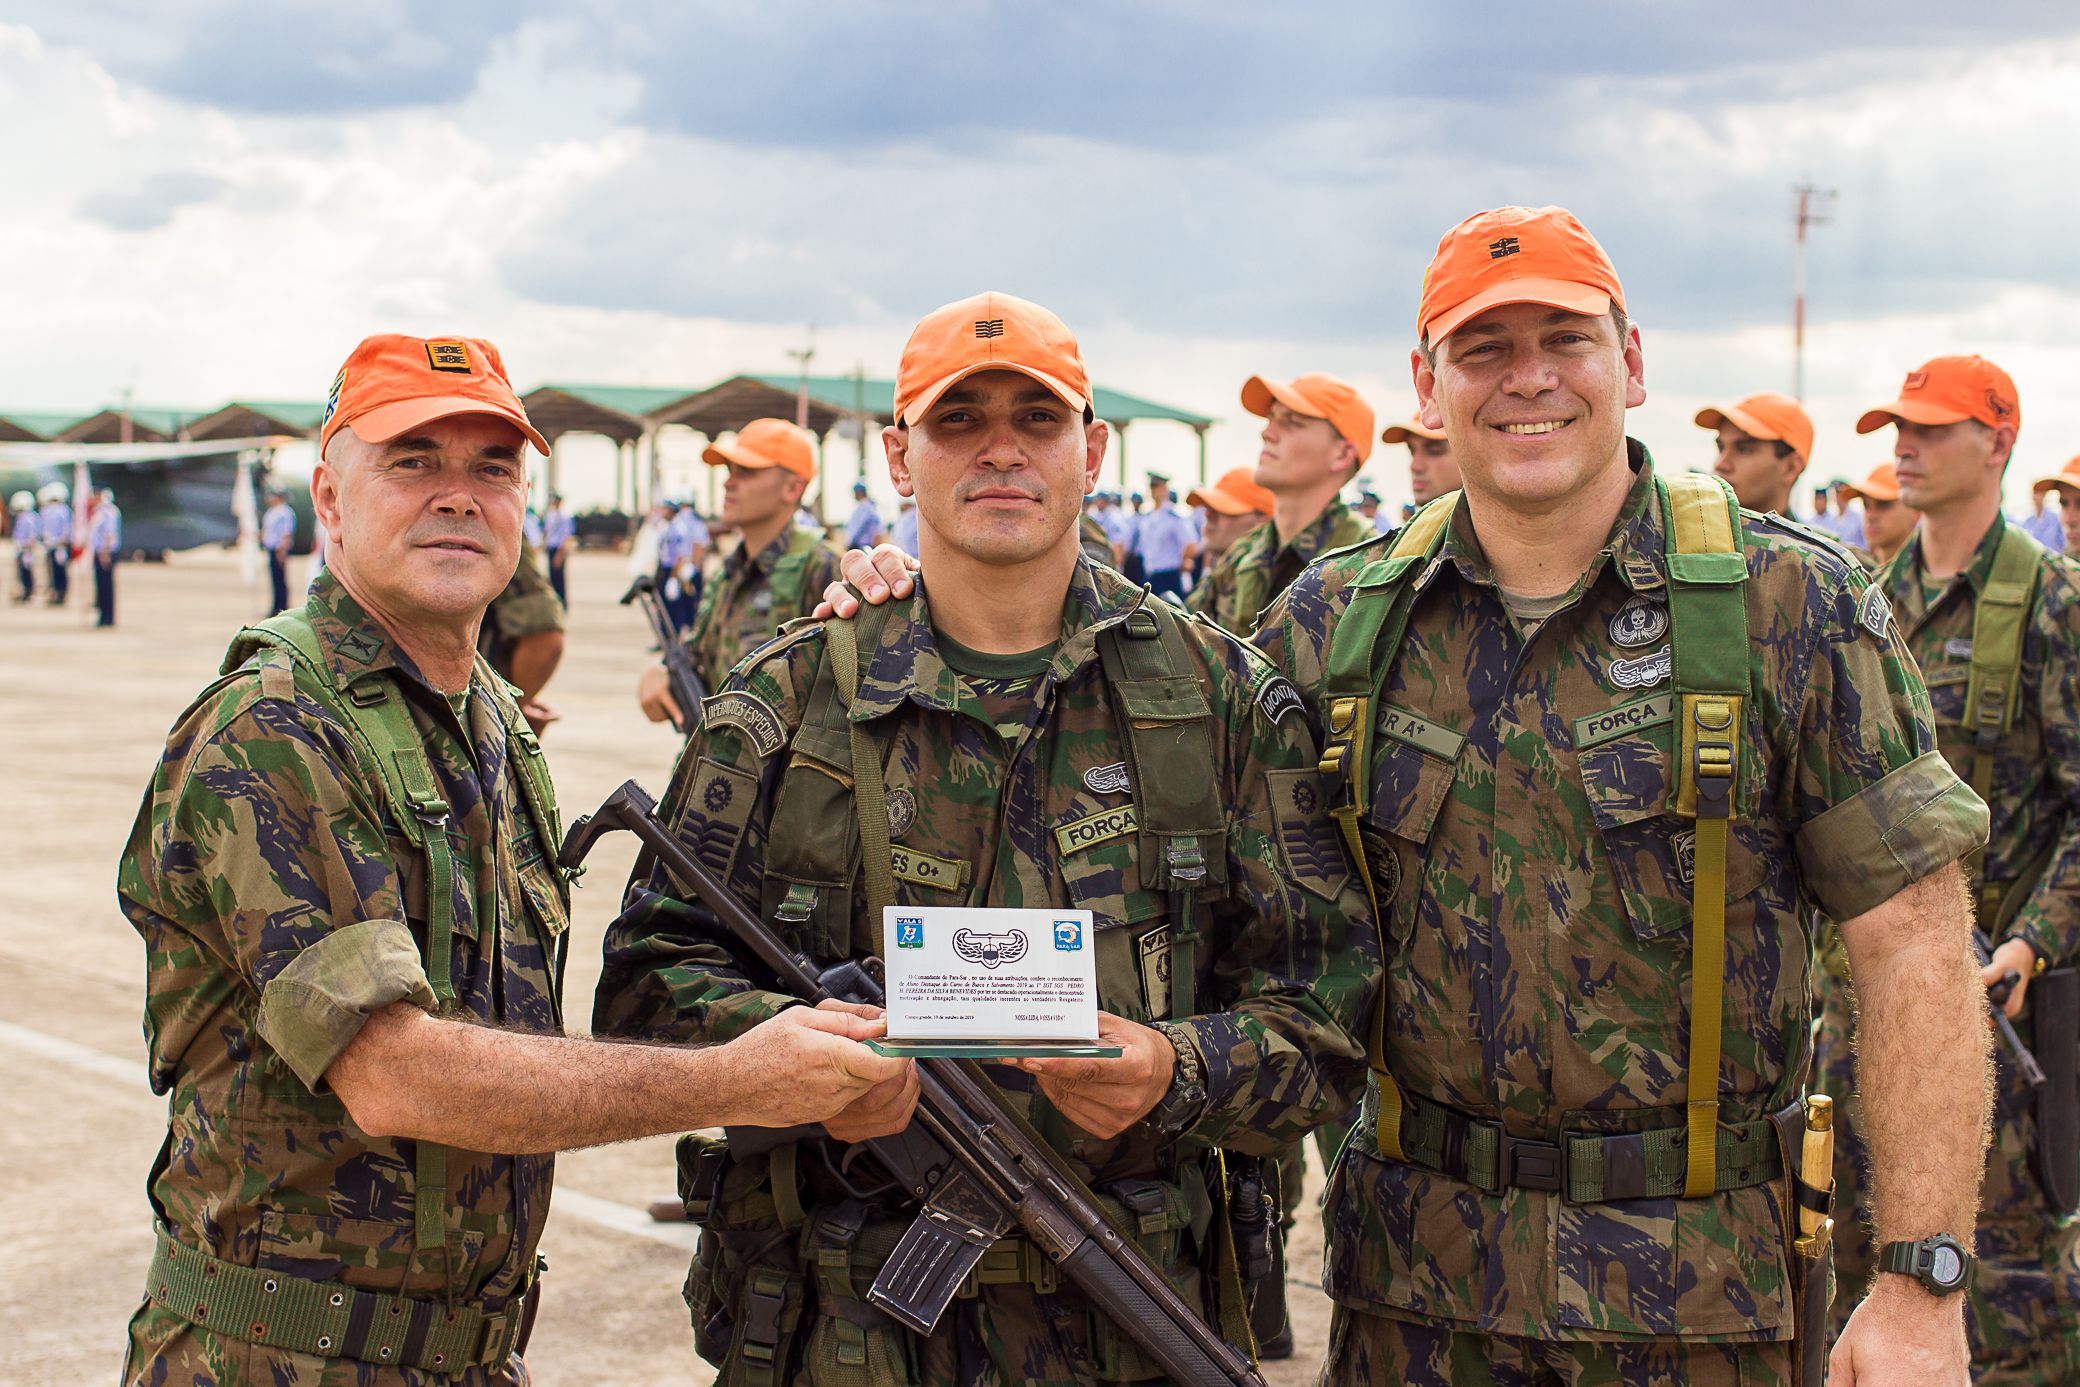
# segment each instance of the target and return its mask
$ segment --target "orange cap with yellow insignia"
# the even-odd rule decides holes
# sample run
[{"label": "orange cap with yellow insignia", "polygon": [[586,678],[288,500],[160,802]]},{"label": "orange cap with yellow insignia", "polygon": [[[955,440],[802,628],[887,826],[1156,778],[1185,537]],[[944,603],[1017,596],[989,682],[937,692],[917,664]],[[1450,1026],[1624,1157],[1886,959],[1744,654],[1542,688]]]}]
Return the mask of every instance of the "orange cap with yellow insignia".
[{"label": "orange cap with yellow insignia", "polygon": [[497,349],[487,340],[452,337],[425,339],[397,334],[368,336],[355,348],[331,386],[321,427],[320,457],[338,429],[349,426],[366,443],[387,443],[412,429],[438,419],[468,414],[487,414],[511,421],[537,450],[547,456],[550,446],[532,424],[509,380]]}]

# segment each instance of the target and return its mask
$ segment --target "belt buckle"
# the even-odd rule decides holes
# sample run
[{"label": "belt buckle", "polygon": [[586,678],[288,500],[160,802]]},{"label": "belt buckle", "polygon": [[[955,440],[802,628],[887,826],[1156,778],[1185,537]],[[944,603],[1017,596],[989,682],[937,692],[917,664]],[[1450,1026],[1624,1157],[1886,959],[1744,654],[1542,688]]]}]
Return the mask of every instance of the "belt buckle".
[{"label": "belt buckle", "polygon": [[1501,1185],[1550,1192],[1560,1192],[1564,1185],[1564,1152],[1560,1144],[1543,1140],[1514,1138],[1505,1131],[1501,1135],[1498,1169]]}]

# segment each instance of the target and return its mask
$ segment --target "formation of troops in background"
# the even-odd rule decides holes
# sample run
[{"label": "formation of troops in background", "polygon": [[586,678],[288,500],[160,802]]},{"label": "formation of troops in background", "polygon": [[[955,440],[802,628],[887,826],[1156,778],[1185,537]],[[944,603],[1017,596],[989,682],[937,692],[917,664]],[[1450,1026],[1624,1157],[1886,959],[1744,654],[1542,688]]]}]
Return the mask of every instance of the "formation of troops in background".
[{"label": "formation of troops in background", "polygon": [[[1782,395],[1702,409],[1717,477],[1659,470],[1623,420],[1644,398],[1644,347],[1602,246],[1564,210],[1502,208],[1447,231],[1426,274],[1412,365],[1418,412],[1384,430],[1352,386],[1326,373],[1244,383],[1241,404],[1264,421],[1259,462],[1146,512],[1095,489],[1109,442],[1073,332],[1041,306],[988,293],[927,315],[904,346],[886,454],[904,509],[888,526],[859,490],[842,559],[800,512],[814,450],[794,424],[762,419],[716,445],[727,553],[689,506],[652,518],[656,577],[709,693],[681,709],[660,665],[636,691],[645,713],[690,727],[657,813],[737,900],[819,964],[879,954],[877,902],[1091,909],[1106,1060],[1026,1059],[991,1069],[1009,1104],[1224,1336],[1256,1360],[1291,1352],[1282,1263],[1310,1133],[1327,1165],[1325,1286],[1335,1306],[1322,1383],[1818,1383],[1871,1383],[2080,1381],[2080,980],[2080,603],[2042,502],[2080,523],[2080,460],[2038,483],[2031,528],[2002,517],[2002,483],[2022,419],[2015,383],[1977,356],[1927,361],[1858,430],[1895,429],[1895,461],[1838,488],[1814,526],[1786,519],[1815,442],[1809,418]],[[525,1382],[520,1353],[543,1294],[538,1246],[557,1149],[702,1128],[680,1142],[681,1202],[704,1235],[685,1289],[695,1345],[727,1384],[1081,1384],[1161,1380],[1143,1334],[1097,1313],[1036,1240],[993,1241],[933,1334],[914,1333],[868,1297],[916,1204],[858,1145],[912,1121],[917,1068],[868,1050],[869,1008],[794,1005],[716,916],[645,858],[608,933],[589,1039],[565,1038],[563,818],[541,745],[571,535],[558,500],[532,532],[522,458],[537,437],[488,342],[381,337],[358,346],[333,390],[312,495],[327,537],[308,601],[238,634],[219,679],[178,719],[120,862],[119,898],[148,947],[152,1083],[171,1098],[167,1145],[150,1178],[159,1239],[125,1374],[134,1383]],[[1341,500],[1380,442],[1407,447],[1415,504],[1397,525]],[[1815,1089],[1835,1098],[1833,1161],[1814,1152]],[[2019,1040],[1990,1061],[1989,990]]]}]

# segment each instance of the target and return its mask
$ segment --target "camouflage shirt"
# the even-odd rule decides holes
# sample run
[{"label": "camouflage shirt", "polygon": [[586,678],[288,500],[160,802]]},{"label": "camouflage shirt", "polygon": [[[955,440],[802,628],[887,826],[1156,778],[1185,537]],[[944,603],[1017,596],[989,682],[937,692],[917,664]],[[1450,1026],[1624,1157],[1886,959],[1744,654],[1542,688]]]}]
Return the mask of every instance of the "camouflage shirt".
[{"label": "camouflage shirt", "polygon": [[1306,565],[1327,552],[1374,538],[1374,527],[1338,499],[1288,543],[1280,544],[1275,522],[1268,518],[1235,542],[1201,583],[1187,596],[1187,609],[1204,614],[1224,628],[1245,635],[1255,630],[1257,618],[1275,597],[1286,589]]},{"label": "camouflage shirt", "polygon": [[497,673],[510,678],[512,655],[519,641],[527,636],[565,629],[564,610],[548,580],[539,550],[525,541],[513,578],[494,600],[481,621],[478,648]]},{"label": "camouflage shirt", "polygon": [[836,557],[816,531],[793,526],[754,555],[747,556],[741,543],[723,559],[717,572],[707,581],[694,622],[682,637],[705,687],[713,690],[746,653],[773,637],[783,623],[809,614],[821,600],[825,587],[843,577]]},{"label": "camouflage shirt", "polygon": [[[1664,522],[1644,448],[1630,444],[1635,485],[1603,548],[1554,613],[1522,633],[1503,605],[1462,498],[1436,560],[1416,575],[1413,613],[1381,694],[1363,839],[1386,897],[1386,1058],[1402,1089],[1537,1140],[1682,1126],[1689,1028],[1694,825],[1670,812],[1672,705]],[[1810,1043],[1809,939],[1802,921],[1816,904],[1839,920],[1859,916],[1982,840],[1985,810],[1939,754],[1926,693],[1902,639],[1860,571],[1827,542],[1788,521],[1742,512],[1752,685],[1729,851],[1721,1122],[1752,1122],[1799,1095]],[[1488,1332],[1561,1339],[1633,1335],[1785,1338],[1791,1333],[1782,1182],[1707,1196],[1574,1205],[1553,1192],[1507,1187],[1499,1194],[1379,1157],[1370,1095],[1328,1202],[1327,1289],[1359,1309],[1468,1323]],[[1302,688],[1320,690],[1327,645],[1360,570],[1388,551],[1385,538],[1313,565],[1269,612],[1259,640]]]},{"label": "camouflage shirt", "polygon": [[[434,1005],[424,955],[428,915],[426,860],[397,829],[380,787],[362,778],[346,727],[293,686],[289,656],[264,650],[207,690],[175,723],[119,864],[119,904],[147,946],[146,1032],[152,1088],[170,1096],[167,1155],[151,1177],[150,1196],[178,1240],[237,1264],[429,1299],[444,1294],[440,1257],[412,1254],[415,1142],[371,1137],[358,1130],[323,1076],[372,1012],[397,1001]],[[454,853],[452,981],[459,1011],[488,1023],[552,1034],[561,1028],[556,974],[567,904],[508,757],[512,699],[479,662],[463,718],[326,570],[314,583],[306,608],[336,680],[382,671],[402,693],[452,815],[447,829]],[[503,1304],[528,1273],[550,1199],[552,1159],[449,1150],[447,1218],[459,1296],[492,1310]]]},{"label": "camouflage shirt", "polygon": [[[1101,665],[1098,636],[1138,606],[1144,595],[1117,574],[1079,559],[1053,661],[1032,692],[1033,712],[1015,736],[939,655],[923,595],[892,605],[879,648],[864,651],[858,700],[888,740],[886,780],[900,904],[1085,907],[1095,915],[1100,1008],[1139,1022],[1168,1016],[1169,896],[1140,886],[1129,757]],[[1214,775],[1227,812],[1227,890],[1202,899],[1196,978],[1203,1014],[1177,1020],[1196,1042],[1209,1096],[1186,1130],[1164,1133],[1145,1120],[1110,1142],[1073,1130],[1018,1071],[994,1069],[991,1075],[1025,1104],[1035,1123],[1094,1179],[1145,1173],[1173,1156],[1172,1141],[1266,1153],[1352,1101],[1363,1078],[1359,1027],[1378,968],[1362,894],[1324,817],[1315,746],[1293,691],[1253,652],[1225,634],[1186,620],[1181,624],[1212,700]],[[735,672],[723,697],[736,707],[707,721],[682,754],[660,812],[755,912],[761,909],[772,806],[790,762],[814,752],[796,738],[825,649],[819,624],[771,644]],[[683,906],[643,895],[610,929],[594,1020],[598,1032],[683,1040],[727,1040],[774,1013],[786,999],[752,986],[739,959]],[[855,889],[850,922],[854,954],[878,954],[880,929]]]},{"label": "camouflage shirt", "polygon": [[[2005,888],[2041,857],[2046,863],[2025,901],[2003,903],[2004,937],[2022,938],[2049,967],[2080,959],[2080,768],[2080,569],[2059,554],[2039,554],[2037,594],[2024,629],[2016,717],[1993,751],[1989,833],[1984,875],[1989,889]],[[1964,718],[1976,605],[2009,522],[1997,515],[1966,569],[1946,582],[1932,604],[1925,599],[1920,538],[1918,530],[1887,575],[1887,595],[1928,686],[1942,752],[1961,778],[1972,775],[1973,745]]]}]

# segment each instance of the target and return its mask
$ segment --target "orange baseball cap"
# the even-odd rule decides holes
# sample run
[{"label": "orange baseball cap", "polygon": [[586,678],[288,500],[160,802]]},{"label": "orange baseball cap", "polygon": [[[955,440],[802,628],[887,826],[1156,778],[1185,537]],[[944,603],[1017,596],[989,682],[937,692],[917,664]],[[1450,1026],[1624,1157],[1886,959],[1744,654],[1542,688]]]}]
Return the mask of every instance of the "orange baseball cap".
[{"label": "orange baseball cap", "polygon": [[1340,436],[1353,445],[1361,465],[1369,459],[1373,443],[1374,411],[1350,384],[1336,377],[1321,373],[1311,373],[1284,384],[1269,381],[1260,376],[1253,376],[1241,387],[1241,403],[1248,412],[1267,418],[1274,399],[1296,413],[1329,421]]},{"label": "orange baseball cap", "polygon": [[1568,210],[1551,206],[1542,208],[1503,207],[1469,217],[1444,235],[1425,273],[1418,317],[1419,339],[1434,346],[1467,320],[1493,307],[1516,303],[1538,303],[1585,315],[1599,315],[1624,306],[1623,291],[1614,268],[1603,248]]},{"label": "orange baseball cap", "polygon": [[1898,500],[1900,494],[1895,465],[1891,460],[1877,464],[1861,482],[1846,484],[1848,490],[1866,500],[1890,501]]},{"label": "orange baseball cap", "polygon": [[703,461],[712,466],[736,465],[756,469],[779,467],[812,481],[817,471],[814,449],[808,434],[791,421],[775,418],[762,418],[746,423],[730,440],[711,443],[702,453]]},{"label": "orange baseball cap", "polygon": [[2059,472],[2048,477],[2042,478],[2033,483],[2033,494],[2040,495],[2053,489],[2068,488],[2080,493],[2080,454],[2067,461]]},{"label": "orange baseball cap", "polygon": [[1034,378],[1078,412],[1092,407],[1090,385],[1078,343],[1064,323],[1049,310],[1005,293],[989,292],[936,309],[914,328],[899,362],[894,411],[898,423],[911,424],[951,386],[970,375],[992,369],[1012,370]]},{"label": "orange baseball cap", "polygon": [[1211,487],[1193,489],[1186,497],[1187,506],[1203,505],[1212,511],[1230,517],[1251,513],[1271,514],[1276,503],[1273,494],[1254,480],[1254,467],[1238,466],[1223,473]]},{"label": "orange baseball cap", "polygon": [[1381,441],[1388,444],[1407,443],[1415,439],[1442,441],[1446,436],[1442,429],[1432,430],[1422,423],[1419,414],[1402,423],[1391,425],[1382,432]]},{"label": "orange baseball cap", "polygon": [[1733,406],[1703,408],[1695,415],[1694,421],[1699,427],[1715,430],[1723,424],[1727,424],[1756,439],[1786,442],[1800,457],[1810,461],[1815,430],[1811,419],[1796,401],[1782,394],[1766,392],[1745,398]]},{"label": "orange baseball cap", "polygon": [[487,414],[506,419],[518,427],[537,450],[547,456],[551,447],[531,423],[509,380],[497,349],[487,340],[452,337],[425,339],[397,334],[380,334],[365,338],[356,347],[331,385],[321,426],[320,457],[338,429],[351,425],[355,434],[368,443],[386,443],[419,426],[438,419],[467,414]]},{"label": "orange baseball cap", "polygon": [[1856,431],[1863,435],[1899,421],[1935,426],[1972,419],[1992,427],[2010,426],[2020,431],[2019,397],[2011,378],[2002,369],[1978,355],[1936,357],[1907,374],[1897,401],[1865,412],[1858,421]]}]

